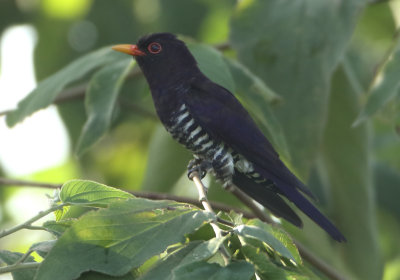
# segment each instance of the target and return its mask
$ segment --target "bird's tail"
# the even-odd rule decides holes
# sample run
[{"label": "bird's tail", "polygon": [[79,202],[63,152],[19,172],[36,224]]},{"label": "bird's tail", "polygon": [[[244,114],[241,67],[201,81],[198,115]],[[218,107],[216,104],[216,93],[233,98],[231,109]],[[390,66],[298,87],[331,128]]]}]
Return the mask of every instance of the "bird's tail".
[{"label": "bird's tail", "polygon": [[[296,226],[302,227],[302,221],[298,216],[280,196],[273,189],[268,187],[264,182],[262,185],[255,182],[242,173],[241,173],[236,170],[232,179],[234,185],[238,187],[242,191],[271,211],[275,216],[283,218],[287,220]],[[272,182],[269,183],[273,184]]]},{"label": "bird's tail", "polygon": [[[281,193],[285,196],[299,208],[303,212],[311,219],[323,229],[334,239],[339,242],[346,242],[346,239],[343,235],[335,226],[331,221],[327,218],[308,200],[293,186],[289,184],[278,178],[271,178]],[[266,178],[271,177],[267,174],[263,174],[263,170],[257,170],[260,174]]]}]

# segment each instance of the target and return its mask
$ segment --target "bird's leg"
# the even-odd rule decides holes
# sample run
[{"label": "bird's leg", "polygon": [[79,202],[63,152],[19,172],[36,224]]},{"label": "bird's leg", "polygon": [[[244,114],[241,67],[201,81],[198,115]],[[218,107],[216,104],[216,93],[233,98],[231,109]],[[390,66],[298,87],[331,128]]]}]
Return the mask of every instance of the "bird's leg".
[{"label": "bird's leg", "polygon": [[209,161],[195,157],[194,159],[190,160],[188,165],[187,168],[188,172],[187,175],[190,180],[192,180],[193,176],[193,172],[197,172],[200,176],[201,178],[199,179],[203,179],[207,173],[207,171],[211,169],[212,167],[211,163]]}]

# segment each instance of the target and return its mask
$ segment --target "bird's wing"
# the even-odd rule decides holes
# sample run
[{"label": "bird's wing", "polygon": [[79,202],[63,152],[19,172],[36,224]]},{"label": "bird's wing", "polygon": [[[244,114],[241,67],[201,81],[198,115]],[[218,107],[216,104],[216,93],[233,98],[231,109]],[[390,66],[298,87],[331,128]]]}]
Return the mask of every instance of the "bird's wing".
[{"label": "bird's wing", "polygon": [[204,77],[195,79],[192,83],[190,91],[185,96],[185,102],[190,112],[193,117],[209,135],[225,143],[248,160],[268,174],[267,179],[274,181],[278,179],[291,186],[297,188],[311,197],[313,197],[309,189],[294,175],[290,171],[282,162],[271,144],[258,128],[248,113],[235,97],[227,90]]}]

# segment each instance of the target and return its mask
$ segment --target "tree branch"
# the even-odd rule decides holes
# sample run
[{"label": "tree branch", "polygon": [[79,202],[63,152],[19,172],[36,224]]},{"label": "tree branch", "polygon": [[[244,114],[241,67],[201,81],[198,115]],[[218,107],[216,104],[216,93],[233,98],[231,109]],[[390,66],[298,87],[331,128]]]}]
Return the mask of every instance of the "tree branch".
[{"label": "tree branch", "polygon": [[41,263],[35,262],[28,262],[26,263],[22,263],[14,264],[4,267],[0,267],[0,274],[2,274],[16,271],[24,269],[34,269],[39,267]]}]

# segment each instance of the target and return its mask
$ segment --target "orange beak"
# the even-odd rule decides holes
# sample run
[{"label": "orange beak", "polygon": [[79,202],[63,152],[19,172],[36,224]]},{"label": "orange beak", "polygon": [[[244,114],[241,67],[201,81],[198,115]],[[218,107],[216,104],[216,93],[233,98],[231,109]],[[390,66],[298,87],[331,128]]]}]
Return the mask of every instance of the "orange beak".
[{"label": "orange beak", "polygon": [[112,47],[112,49],[120,52],[128,54],[134,56],[142,56],[146,55],[146,53],[140,50],[137,45],[122,44],[120,45],[116,45]]}]

